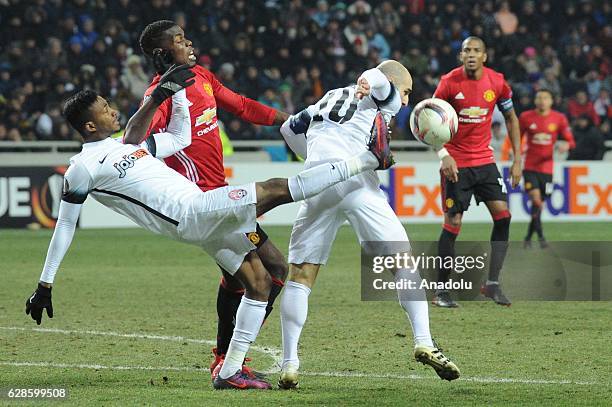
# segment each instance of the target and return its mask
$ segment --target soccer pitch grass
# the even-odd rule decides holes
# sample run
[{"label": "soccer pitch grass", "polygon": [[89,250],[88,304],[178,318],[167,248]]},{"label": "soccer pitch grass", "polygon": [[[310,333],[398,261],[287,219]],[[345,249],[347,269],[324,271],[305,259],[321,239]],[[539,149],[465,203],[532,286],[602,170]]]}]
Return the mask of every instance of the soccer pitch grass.
[{"label": "soccer pitch grass", "polygon": [[[0,388],[69,388],[68,404],[84,405],[246,405],[477,405],[609,405],[612,386],[611,323],[612,307],[609,302],[517,302],[507,309],[490,302],[465,302],[457,309],[430,308],[432,333],[448,355],[461,367],[462,377],[453,383],[440,380],[432,369],[416,363],[412,356],[411,331],[404,313],[396,302],[360,302],[359,248],[352,230],[343,226],[334,245],[329,265],[322,270],[310,298],[309,318],[303,333],[300,350],[303,374],[297,391],[213,391],[208,370],[216,328],[216,295],[220,272],[202,250],[139,230],[79,230],[59,272],[54,290],[54,319],[44,318],[40,328],[24,312],[25,301],[36,285],[52,232],[0,230]],[[271,369],[281,346],[278,303],[256,342],[258,349],[250,352],[253,367],[260,370]],[[611,223],[544,223],[548,240],[612,240]],[[436,240],[440,225],[407,225],[412,240]],[[465,224],[460,238],[464,240],[487,240],[491,225]],[[290,227],[266,227],[267,232],[280,249],[286,252]],[[521,240],[527,225],[518,223],[512,225],[511,239]],[[268,377],[275,384],[279,374],[273,373]],[[0,404],[12,402],[1,398]]]}]

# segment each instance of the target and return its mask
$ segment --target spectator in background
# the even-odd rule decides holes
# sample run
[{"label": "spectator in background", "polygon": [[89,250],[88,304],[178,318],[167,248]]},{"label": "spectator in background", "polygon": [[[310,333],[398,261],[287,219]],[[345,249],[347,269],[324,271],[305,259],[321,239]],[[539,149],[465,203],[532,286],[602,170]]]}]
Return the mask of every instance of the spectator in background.
[{"label": "spectator in background", "polygon": [[296,111],[299,111],[308,106],[305,102],[306,95],[310,94],[312,93],[311,84],[309,79],[308,72],[305,67],[298,67],[289,81],[292,87],[292,100],[293,104],[296,108]]},{"label": "spectator in background", "polygon": [[87,51],[93,47],[93,45],[98,37],[98,34],[95,30],[95,24],[92,18],[87,15],[85,15],[80,18],[80,26],[77,34],[76,35],[84,51]]},{"label": "spectator in background", "polygon": [[389,45],[385,38],[382,34],[377,32],[372,28],[368,28],[366,31],[366,36],[368,40],[368,49],[375,49],[378,51],[378,55],[381,60],[385,60],[390,58],[390,54],[391,50]]},{"label": "spectator in background", "polygon": [[401,22],[400,16],[395,7],[391,1],[383,1],[374,11],[374,15],[377,27],[381,29],[387,26],[392,26],[396,28],[400,26]]},{"label": "spectator in background", "polygon": [[537,52],[535,48],[531,46],[524,49],[524,53],[523,68],[527,74],[527,78],[530,83],[536,82],[542,77],[541,70],[539,65],[537,56]]},{"label": "spectator in background", "polygon": [[576,147],[569,152],[568,160],[601,160],[606,150],[604,142],[604,137],[600,131],[593,123],[590,115],[581,115],[576,120],[573,132],[576,140]]},{"label": "spectator in background", "polygon": [[575,95],[575,97],[570,100],[568,106],[568,113],[571,119],[574,120],[584,116],[589,117],[590,121],[596,126],[599,126],[600,122],[600,119],[595,110],[592,102],[589,101],[587,95],[586,91],[580,89]]},{"label": "spectator in background", "polygon": [[346,86],[354,82],[354,78],[350,78],[349,74],[347,70],[346,63],[341,59],[336,59],[333,64],[333,70],[324,79],[324,84],[326,89],[331,89],[339,87]]},{"label": "spectator in background", "polygon": [[289,112],[296,112],[296,110],[292,100],[292,89],[290,85],[286,83],[284,83],[278,87],[279,95],[279,99],[282,111]]},{"label": "spectator in background", "polygon": [[367,55],[368,49],[368,41],[363,28],[363,25],[359,18],[355,17],[352,17],[348,26],[344,30],[343,32],[346,40],[356,55],[363,56]]},{"label": "spectator in background", "polygon": [[321,79],[321,72],[318,66],[314,66],[310,68],[309,74],[310,76],[311,90],[310,94],[317,100],[321,98],[325,94],[323,83]]},{"label": "spectator in background", "polygon": [[311,17],[317,24],[321,28],[325,28],[330,20],[329,3],[325,0],[318,0],[317,3],[317,9],[315,13]]},{"label": "spectator in background", "polygon": [[237,85],[234,77],[235,69],[233,65],[228,62],[224,62],[219,68],[217,75],[219,80],[228,88],[233,90],[237,88]]},{"label": "spectator in background", "polygon": [[517,16],[511,11],[509,1],[502,1],[499,10],[494,14],[495,20],[499,26],[501,30],[504,35],[511,35],[515,33],[519,22]]},{"label": "spectator in background", "polygon": [[602,82],[599,78],[599,74],[596,70],[592,70],[587,73],[584,79],[585,79],[585,86],[587,91],[587,95],[590,100],[595,100],[599,94],[599,92],[602,87]]},{"label": "spectator in background", "polygon": [[551,91],[553,95],[561,95],[561,86],[555,74],[555,70],[551,68],[547,68],[544,72],[544,77],[540,78],[537,84],[537,89],[547,89]]},{"label": "spectator in background", "polygon": [[120,79],[123,86],[129,93],[132,101],[138,103],[144,94],[148,87],[149,80],[149,76],[145,73],[141,62],[141,58],[137,55],[132,55],[127,58],[126,65],[123,69],[123,72]]},{"label": "spectator in background", "polygon": [[602,88],[599,93],[593,104],[594,109],[596,113],[599,117],[602,122],[607,119],[612,119],[612,108],[610,96],[610,92],[606,89]]},{"label": "spectator in background", "polygon": [[[0,2],[0,38],[0,121],[14,138],[48,137],[34,128],[54,103],[59,103],[80,85],[91,87],[112,99],[126,117],[135,104],[133,86],[127,77],[130,66],[136,67],[133,56],[138,50],[137,35],[147,23],[164,15],[175,18],[180,25],[190,27],[199,64],[219,73],[222,63],[230,63],[234,69],[229,86],[256,99],[269,86],[285,106],[303,107],[339,83],[348,84],[364,69],[384,58],[406,59],[415,73],[415,102],[434,90],[440,74],[458,66],[457,53],[453,48],[469,33],[491,39],[487,63],[503,72],[515,89],[517,110],[521,109],[520,94],[530,101],[533,90],[543,87],[553,90],[560,108],[569,104],[561,95],[570,96],[585,88],[598,116],[607,117],[605,97],[600,100],[601,88],[610,91],[612,82],[609,50],[612,46],[611,6],[608,2],[577,2],[570,0],[467,1],[383,0],[379,1],[295,0],[230,1],[226,0],[148,0],[145,8],[130,0],[58,0],[12,1],[8,7]],[[227,121],[228,132],[246,131],[247,137],[259,131],[248,124],[237,126]],[[69,127],[55,126],[62,135],[57,137],[71,139],[73,134]],[[16,90],[19,110],[10,102]],[[153,74],[146,68],[135,77]],[[291,92],[282,86],[283,82],[291,85]]]}]

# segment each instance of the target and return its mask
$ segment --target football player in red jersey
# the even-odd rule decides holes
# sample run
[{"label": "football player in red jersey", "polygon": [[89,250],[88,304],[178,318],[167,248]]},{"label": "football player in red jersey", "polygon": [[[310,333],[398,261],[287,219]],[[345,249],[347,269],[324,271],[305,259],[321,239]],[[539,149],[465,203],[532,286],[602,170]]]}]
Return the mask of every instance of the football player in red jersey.
[{"label": "football player in red jersey", "polygon": [[[444,211],[444,225],[438,244],[440,257],[454,256],[454,245],[460,230],[463,212],[467,210],[473,194],[477,203],[484,202],[492,217],[494,225],[491,237],[491,253],[488,278],[480,291],[498,304],[508,306],[512,303],[503,293],[499,284],[499,277],[507,251],[511,215],[508,209],[506,185],[495,163],[494,153],[491,147],[491,118],[496,104],[505,118],[514,154],[514,161],[511,167],[511,185],[516,188],[521,178],[521,159],[519,126],[512,102],[512,91],[502,74],[484,66],[487,56],[484,40],[471,36],[463,41],[460,56],[462,65],[442,77],[434,96],[450,103],[457,112],[459,121],[458,132],[438,153],[441,163],[441,180],[442,204]],[[448,290],[437,290],[433,303],[442,307],[456,307],[457,303],[451,297]],[[441,267],[438,274],[438,282],[447,282],[452,269]]]},{"label": "football player in red jersey", "polygon": [[[162,20],[149,24],[141,33],[140,44],[144,54],[151,58],[158,74],[154,78],[149,88],[145,93],[145,100],[157,86],[160,76],[171,64],[189,64],[195,75],[195,83],[187,92],[192,122],[192,145],[163,160],[167,165],[195,183],[204,191],[226,186],[221,140],[219,134],[217,112],[218,107],[234,114],[244,120],[259,125],[281,125],[289,116],[285,113],[269,107],[238,94],[225,87],[211,72],[196,64],[196,59],[191,42],[180,27],[174,21]],[[266,312],[266,319],[272,310],[272,305],[282,289],[288,270],[284,256],[272,243],[259,225],[257,231],[244,236],[244,242],[227,242],[223,249],[227,255],[237,262],[244,258],[244,248],[249,246],[256,250],[264,266],[272,278],[273,283]],[[233,334],[235,317],[244,292],[242,285],[238,280],[222,268],[223,276],[220,283],[217,300],[218,325],[217,334],[217,346],[213,349],[214,359],[211,365],[211,372],[223,361]],[[170,120],[171,103],[163,103],[155,114],[149,133],[165,128]],[[139,143],[143,140],[124,140],[130,143]],[[251,372],[245,365],[244,371]]]},{"label": "football player in red jersey", "polygon": [[[524,243],[526,248],[531,247],[531,239],[534,232],[538,235],[540,245],[543,249],[548,246],[543,234],[541,222],[541,212],[545,201],[553,191],[553,161],[555,142],[560,152],[566,152],[576,146],[566,115],[552,109],[553,101],[553,95],[549,90],[541,89],[535,94],[535,109],[523,112],[519,117],[520,135],[526,138],[525,164],[523,173],[525,190],[528,192],[531,203],[531,219]],[[564,140],[557,140],[560,135]]]}]

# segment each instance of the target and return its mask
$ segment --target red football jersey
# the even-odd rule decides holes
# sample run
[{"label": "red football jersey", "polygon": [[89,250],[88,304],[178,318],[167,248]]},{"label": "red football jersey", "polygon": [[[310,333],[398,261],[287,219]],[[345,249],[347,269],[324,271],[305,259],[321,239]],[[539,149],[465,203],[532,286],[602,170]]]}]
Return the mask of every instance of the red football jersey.
[{"label": "red football jersey", "polygon": [[553,110],[545,116],[538,114],[536,110],[530,110],[522,113],[519,118],[520,132],[521,136],[526,138],[525,170],[540,172],[549,174],[553,174],[553,161],[554,145],[560,135],[568,142],[571,148],[575,148],[575,143],[574,138],[565,115],[557,111]]},{"label": "red football jersey", "polygon": [[[272,125],[277,110],[240,95],[223,86],[211,72],[200,66],[196,65],[192,69],[195,74],[195,83],[186,89],[186,95],[190,105],[190,111],[192,126],[192,141],[191,145],[164,160],[167,165],[195,183],[203,190],[214,189],[226,185],[223,161],[222,147],[217,120],[217,106],[251,123],[262,125]],[[147,134],[164,131],[170,120],[172,99],[167,99],[157,110]],[[149,96],[159,82],[159,75],[157,75],[145,93],[145,98]]]},{"label": "red football jersey", "polygon": [[450,103],[457,112],[459,124],[457,133],[445,147],[455,160],[459,168],[479,166],[495,162],[494,152],[490,145],[492,135],[491,128],[492,114],[496,104],[503,113],[512,109],[512,90],[505,80],[503,74],[483,66],[483,74],[480,80],[468,79],[463,67],[458,67],[442,77],[433,96],[444,100]]}]

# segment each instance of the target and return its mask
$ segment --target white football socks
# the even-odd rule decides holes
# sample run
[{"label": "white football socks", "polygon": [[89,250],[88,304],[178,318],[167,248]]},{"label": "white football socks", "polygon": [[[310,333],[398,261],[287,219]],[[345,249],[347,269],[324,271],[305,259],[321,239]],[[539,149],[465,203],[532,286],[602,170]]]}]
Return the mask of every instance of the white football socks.
[{"label": "white football socks", "polygon": [[297,175],[288,179],[288,186],[292,197],[295,202],[309,198],[338,183],[346,180],[353,176],[365,171],[376,169],[379,164],[375,156],[370,151],[366,151],[358,155],[349,159],[332,163],[327,163],[310,168],[301,172]]},{"label": "white football socks", "polygon": [[281,321],[282,331],[283,357],[282,368],[289,364],[298,369],[299,367],[298,348],[298,344],[302,329],[307,319],[308,307],[308,299],[311,289],[304,285],[293,281],[287,281],[285,285],[284,292],[281,301]]},{"label": "white football socks", "polygon": [[[411,324],[413,333],[415,346],[422,345],[432,347],[434,346],[431,336],[429,325],[428,305],[424,290],[408,289],[404,290],[398,289],[398,297],[400,304],[405,311]],[[417,270],[413,273],[411,269],[401,269],[396,272],[395,278],[397,282],[403,279],[411,281],[415,281],[416,287],[420,286],[421,278]]]},{"label": "white football socks", "polygon": [[225,359],[224,363],[219,373],[220,378],[226,379],[237,373],[242,367],[245,356],[252,342],[256,339],[264,319],[268,302],[257,301],[243,296],[236,314],[236,323],[230,344]]}]

